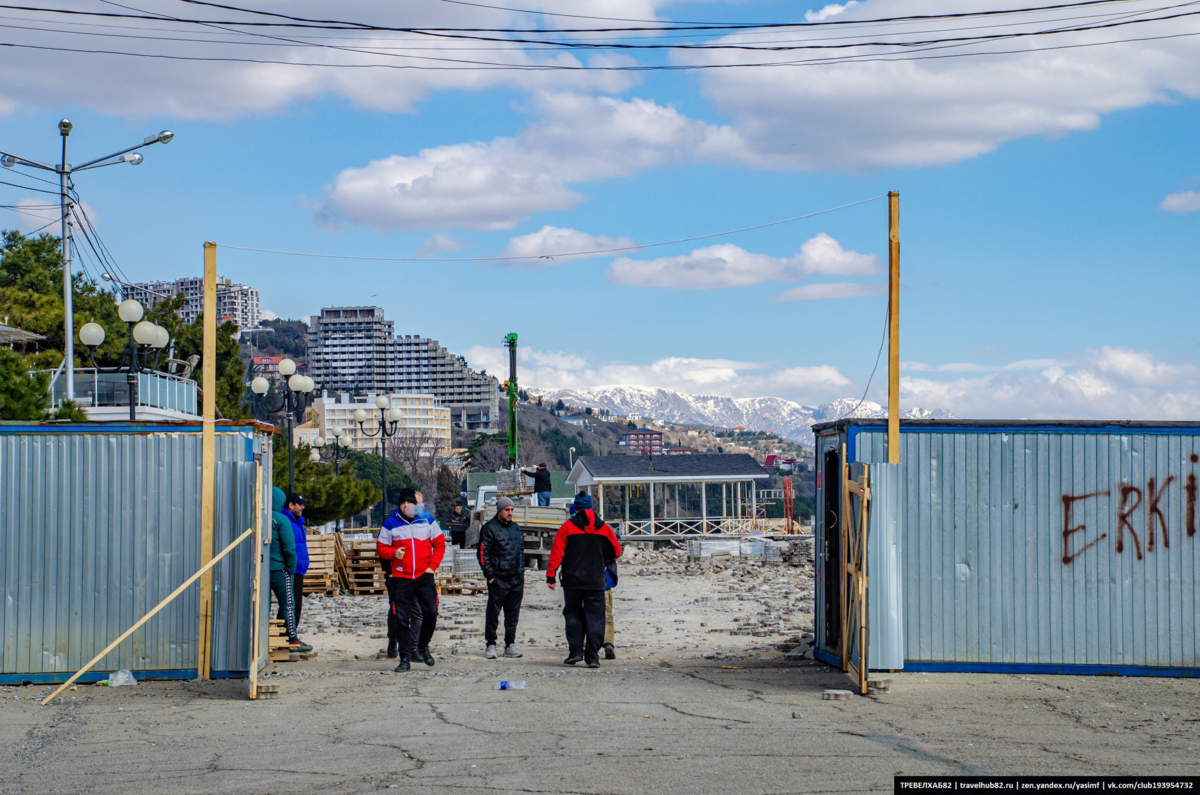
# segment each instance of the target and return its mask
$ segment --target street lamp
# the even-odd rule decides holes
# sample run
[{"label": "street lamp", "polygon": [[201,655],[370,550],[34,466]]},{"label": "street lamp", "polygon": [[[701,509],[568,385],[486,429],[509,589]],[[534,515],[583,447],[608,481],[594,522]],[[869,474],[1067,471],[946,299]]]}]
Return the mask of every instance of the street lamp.
[{"label": "street lamp", "polygon": [[385,439],[395,436],[399,429],[399,423],[403,416],[402,410],[395,408],[389,408],[391,402],[387,396],[381,395],[375,399],[375,404],[380,413],[379,427],[373,433],[366,430],[364,424],[368,417],[368,412],[363,409],[359,409],[354,412],[354,419],[359,425],[363,435],[370,437],[379,436],[381,452],[383,496],[382,509],[382,516],[386,519],[387,515],[386,510],[387,504],[386,499],[387,469]]},{"label": "street lamp", "polygon": [[[339,426],[334,426],[331,431],[333,437],[330,441],[319,435],[312,443],[313,450],[309,459],[315,463],[324,460],[332,460],[335,468],[335,477],[340,476],[340,461],[348,458],[351,441],[349,436],[345,434],[344,429]],[[342,530],[340,518],[338,524],[338,530]]]},{"label": "street lamp", "polygon": [[142,143],[106,156],[91,160],[79,166],[68,165],[66,161],[67,139],[74,125],[66,118],[59,122],[58,127],[62,140],[62,154],[60,166],[49,165],[0,150],[0,165],[10,168],[20,165],[57,173],[59,177],[60,193],[62,258],[63,263],[64,347],[67,399],[74,399],[74,346],[72,275],[70,252],[70,229],[69,214],[71,205],[70,192],[74,187],[71,177],[75,172],[122,163],[128,163],[136,166],[143,162],[144,156],[134,151],[156,143],[169,144],[173,139],[174,133],[166,130],[146,137]]},{"label": "street lamp", "polygon": [[[97,365],[94,358],[95,351],[104,341],[106,334],[104,327],[91,321],[80,328],[79,341],[88,348],[92,366],[99,372],[114,373],[126,368],[129,399],[129,421],[136,421],[136,407],[138,400],[138,376],[141,372],[157,370],[161,351],[170,343],[170,334],[166,329],[143,318],[143,307],[136,300],[125,300],[118,306],[118,316],[129,326],[129,338],[124,349],[122,362],[119,366],[106,368]],[[154,351],[154,367],[148,366],[150,352]]]},{"label": "street lamp", "polygon": [[279,373],[287,378],[286,389],[279,392],[280,398],[278,404],[271,408],[265,397],[271,387],[271,382],[260,375],[251,381],[251,390],[257,397],[262,408],[271,413],[282,410],[286,410],[288,457],[289,492],[294,492],[293,433],[293,415],[304,407],[304,395],[311,393],[316,386],[310,377],[295,372],[296,364],[292,359],[284,359],[278,365]]}]

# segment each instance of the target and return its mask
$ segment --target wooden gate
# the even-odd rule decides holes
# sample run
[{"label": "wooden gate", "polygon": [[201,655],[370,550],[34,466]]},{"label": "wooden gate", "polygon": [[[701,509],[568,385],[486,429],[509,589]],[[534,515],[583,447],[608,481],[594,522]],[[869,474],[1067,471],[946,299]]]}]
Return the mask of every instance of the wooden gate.
[{"label": "wooden gate", "polygon": [[841,568],[841,669],[850,673],[860,694],[867,694],[868,665],[867,594],[867,541],[870,505],[870,487],[868,466],[864,464],[846,464],[845,445],[842,451]]}]

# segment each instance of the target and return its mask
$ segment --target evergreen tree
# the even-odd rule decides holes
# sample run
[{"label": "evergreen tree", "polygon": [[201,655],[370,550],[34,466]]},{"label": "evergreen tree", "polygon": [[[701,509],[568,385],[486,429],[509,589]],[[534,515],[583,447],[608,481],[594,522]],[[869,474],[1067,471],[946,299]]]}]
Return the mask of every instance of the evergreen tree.
[{"label": "evergreen tree", "polygon": [[[311,447],[302,443],[294,451],[294,476],[296,492],[306,498],[305,516],[310,524],[318,525],[355,516],[380,499],[380,491],[369,481],[356,478],[355,462],[351,459],[340,462],[340,475],[335,477],[333,464],[324,461],[314,462],[310,460]],[[274,485],[288,491],[288,454],[283,435],[277,434],[274,438],[273,467]]]}]

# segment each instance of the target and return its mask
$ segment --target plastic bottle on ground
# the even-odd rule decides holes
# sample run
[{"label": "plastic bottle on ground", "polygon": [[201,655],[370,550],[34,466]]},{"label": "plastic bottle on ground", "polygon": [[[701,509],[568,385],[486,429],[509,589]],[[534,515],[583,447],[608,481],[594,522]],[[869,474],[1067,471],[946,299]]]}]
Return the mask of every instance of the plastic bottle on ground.
[{"label": "plastic bottle on ground", "polygon": [[526,684],[525,680],[510,681],[502,680],[492,685],[490,689],[497,690],[524,690]]}]

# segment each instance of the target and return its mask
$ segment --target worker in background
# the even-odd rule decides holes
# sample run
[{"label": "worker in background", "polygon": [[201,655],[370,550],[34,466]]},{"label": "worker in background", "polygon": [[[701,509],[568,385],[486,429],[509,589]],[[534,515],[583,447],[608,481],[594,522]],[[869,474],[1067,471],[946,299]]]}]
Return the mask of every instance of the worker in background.
[{"label": "worker in background", "polygon": [[536,495],[538,506],[546,507],[551,505],[552,489],[551,473],[544,462],[539,464],[536,468],[530,467],[521,469],[522,473],[534,479],[534,491]]},{"label": "worker in background", "polygon": [[286,627],[289,643],[296,652],[307,652],[312,650],[311,646],[300,641],[297,634],[293,590],[293,577],[297,563],[295,538],[290,520],[282,513],[287,496],[281,488],[273,487],[272,494],[270,561],[270,589],[279,605],[277,617]]},{"label": "worker in background", "polygon": [[418,508],[417,492],[407,487],[400,494],[396,511],[384,522],[377,541],[378,558],[391,562],[392,571],[389,586],[389,596],[398,621],[397,638],[399,661],[396,672],[409,671],[414,656],[432,667],[435,661],[429,650],[429,643],[435,631],[438,612],[438,599],[434,575],[445,553],[445,537],[436,519]]},{"label": "worker in background", "polygon": [[592,498],[585,493],[579,493],[574,502],[575,514],[561,525],[554,538],[547,573],[547,586],[553,590],[556,586],[556,574],[561,566],[564,598],[563,612],[569,653],[564,663],[571,666],[584,659],[589,668],[600,668],[599,651],[603,644],[605,625],[605,603],[606,563],[618,559],[623,551],[614,533],[592,510]]},{"label": "worker in background", "polygon": [[520,526],[513,521],[514,503],[509,497],[501,496],[496,499],[496,515],[481,527],[478,555],[488,590],[488,599],[485,615],[485,658],[496,659],[498,655],[496,646],[499,615],[503,610],[505,645],[503,656],[507,658],[518,658],[523,655],[516,648],[516,633],[524,591],[524,540]]},{"label": "worker in background", "polygon": [[455,505],[452,514],[448,521],[451,543],[458,548],[465,548],[465,542],[466,532],[470,522],[470,514],[464,510],[464,506],[460,503]]},{"label": "worker in background", "polygon": [[295,626],[298,628],[300,622],[303,602],[303,576],[307,572],[310,562],[303,513],[307,500],[298,493],[293,492],[286,495],[284,507],[281,514],[289,521],[295,542],[296,565],[291,579]]}]

